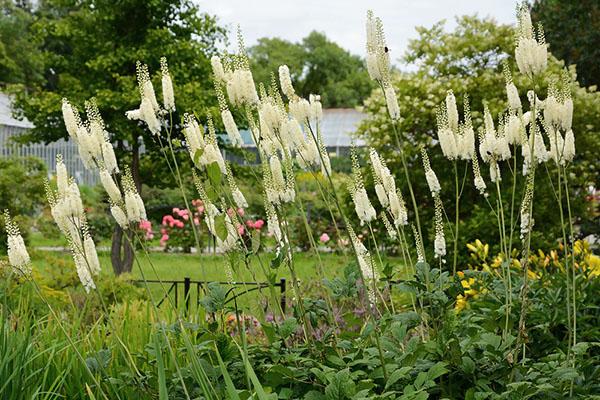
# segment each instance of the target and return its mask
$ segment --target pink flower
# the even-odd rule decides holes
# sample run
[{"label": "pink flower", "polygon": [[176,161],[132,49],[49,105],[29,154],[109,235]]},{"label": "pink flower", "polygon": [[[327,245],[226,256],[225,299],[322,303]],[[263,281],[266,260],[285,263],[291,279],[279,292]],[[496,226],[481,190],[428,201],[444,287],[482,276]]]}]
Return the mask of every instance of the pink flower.
[{"label": "pink flower", "polygon": [[199,225],[200,223],[200,222],[199,218],[194,218],[194,220],[193,220],[195,225]]},{"label": "pink flower", "polygon": [[244,209],[240,208],[238,208],[237,212],[240,217],[243,217],[245,213]]},{"label": "pink flower", "polygon": [[227,214],[231,217],[233,217],[235,213],[235,211],[231,208],[230,207],[227,211]]},{"label": "pink flower", "polygon": [[238,224],[237,229],[240,236],[244,234],[245,230],[244,226],[242,224]]},{"label": "pink flower", "polygon": [[151,222],[147,220],[142,220],[141,222],[140,220],[139,227],[141,229],[147,230],[151,229]]},{"label": "pink flower", "polygon": [[178,214],[180,210],[180,209],[176,207],[172,209],[172,213],[174,214]]},{"label": "pink flower", "polygon": [[173,217],[170,215],[164,215],[162,221],[162,225],[168,225],[172,226],[171,223],[173,221]]},{"label": "pink flower", "polygon": [[184,223],[183,222],[179,220],[175,220],[174,223],[174,225],[178,228],[182,228],[184,227]]},{"label": "pink flower", "polygon": [[169,240],[169,235],[165,234],[163,234],[160,240],[160,242],[164,242],[163,243]]},{"label": "pink flower", "polygon": [[327,233],[323,233],[320,237],[319,240],[323,243],[327,243],[330,239],[329,235]]},{"label": "pink flower", "polygon": [[199,214],[202,214],[203,213],[205,208],[203,207],[205,206],[198,206],[197,209]]},{"label": "pink flower", "polygon": [[167,229],[163,228],[162,227],[160,231],[161,235],[167,234]]},{"label": "pink flower", "polygon": [[148,240],[152,240],[154,238],[154,234],[150,231],[148,231],[145,236],[146,239]]},{"label": "pink flower", "polygon": [[254,222],[252,220],[248,220],[244,223],[250,228],[253,228],[254,226]]},{"label": "pink flower", "polygon": [[260,219],[254,223],[254,229],[261,229],[264,225],[264,220]]},{"label": "pink flower", "polygon": [[188,219],[189,221],[189,216],[187,213],[183,215],[180,215],[183,219],[187,221]]}]

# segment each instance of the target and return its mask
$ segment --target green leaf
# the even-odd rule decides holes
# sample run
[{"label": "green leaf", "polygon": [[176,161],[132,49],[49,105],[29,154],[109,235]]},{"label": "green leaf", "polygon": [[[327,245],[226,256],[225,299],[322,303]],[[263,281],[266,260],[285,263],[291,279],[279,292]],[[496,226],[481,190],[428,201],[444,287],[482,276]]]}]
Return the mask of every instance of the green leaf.
[{"label": "green leaf", "polygon": [[156,349],[155,353],[157,364],[158,375],[159,395],[159,400],[168,400],[168,392],[166,384],[166,375],[164,362],[162,353],[161,349],[161,345],[158,338],[158,333],[154,337]]},{"label": "green leaf", "polygon": [[281,265],[282,264],[285,257],[284,255],[286,250],[285,251],[285,246],[281,248],[280,248],[275,258],[271,259],[270,266],[270,267],[274,269],[278,269]]},{"label": "green leaf", "polygon": [[289,317],[279,325],[279,332],[282,339],[285,339],[294,333],[298,328],[298,324],[297,319],[293,317]]},{"label": "green leaf", "polygon": [[224,241],[227,237],[227,233],[226,218],[225,214],[217,215],[214,219],[214,223],[215,231],[217,235],[220,239]]},{"label": "green leaf", "polygon": [[427,376],[428,380],[434,380],[448,372],[449,371],[445,368],[447,363],[443,362],[439,362],[432,366],[427,373]]},{"label": "green leaf", "polygon": [[386,390],[390,387],[394,385],[397,381],[407,376],[408,374],[412,369],[412,367],[404,367],[397,369],[392,372],[392,373],[389,377],[385,387]]},{"label": "green leaf", "polygon": [[463,371],[468,374],[472,374],[475,370],[475,363],[470,357],[464,356],[462,358],[462,363]]},{"label": "green leaf", "polygon": [[199,159],[200,159],[204,151],[205,150],[201,148],[196,150],[193,156],[193,161],[196,167],[200,167],[199,163]]},{"label": "green leaf", "polygon": [[330,383],[325,389],[325,393],[327,400],[339,400],[352,399],[356,392],[356,385],[352,380],[348,368],[343,370],[339,371],[334,375],[330,377]]},{"label": "green leaf", "polygon": [[221,372],[226,385],[226,389],[228,394],[228,398],[234,400],[240,400],[240,398],[228,372],[228,371],[222,360],[222,359],[218,350],[215,345],[215,351]]},{"label": "green leaf", "polygon": [[220,168],[217,162],[214,162],[206,166],[208,177],[212,185],[216,188],[220,186],[222,177],[222,173]]}]

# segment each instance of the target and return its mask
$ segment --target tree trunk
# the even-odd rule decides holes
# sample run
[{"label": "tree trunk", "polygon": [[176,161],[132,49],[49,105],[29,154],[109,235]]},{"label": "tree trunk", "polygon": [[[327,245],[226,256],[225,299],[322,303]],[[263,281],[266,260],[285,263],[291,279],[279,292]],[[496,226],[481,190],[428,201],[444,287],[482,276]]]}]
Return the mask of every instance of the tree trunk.
[{"label": "tree trunk", "polygon": [[[118,276],[123,273],[131,273],[135,255],[135,250],[132,245],[135,239],[134,232],[126,232],[116,223],[113,234],[111,248],[111,261],[114,273]],[[138,136],[134,133],[132,143],[132,153],[131,172],[137,189],[141,196],[139,150]]]},{"label": "tree trunk", "polygon": [[[126,232],[117,224],[115,227],[112,238],[111,253],[111,261],[115,275],[119,275],[123,273],[131,273],[134,259],[134,250],[130,243],[133,243],[133,232]],[[128,241],[127,235],[129,239]]]}]

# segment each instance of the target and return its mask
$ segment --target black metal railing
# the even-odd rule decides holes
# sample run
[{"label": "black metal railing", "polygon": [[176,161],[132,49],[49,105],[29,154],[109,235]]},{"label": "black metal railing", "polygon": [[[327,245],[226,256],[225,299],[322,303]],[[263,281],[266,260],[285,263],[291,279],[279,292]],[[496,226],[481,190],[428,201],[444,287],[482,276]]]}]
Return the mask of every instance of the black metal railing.
[{"label": "black metal railing", "polygon": [[[192,291],[196,291],[196,306],[200,305],[201,294],[210,283],[217,283],[223,285],[231,286],[226,295],[226,304],[227,304],[248,293],[270,287],[278,287],[280,294],[280,303],[282,310],[286,310],[286,279],[282,278],[276,283],[270,284],[266,282],[235,282],[213,281],[201,281],[193,280],[187,276],[182,280],[132,280],[133,283],[140,283],[168,285],[166,292],[156,306],[160,306],[172,293],[175,307],[179,307],[179,285],[183,286],[183,297],[186,311],[190,311],[190,300],[192,297]],[[240,293],[235,290],[240,287],[245,287]]]}]

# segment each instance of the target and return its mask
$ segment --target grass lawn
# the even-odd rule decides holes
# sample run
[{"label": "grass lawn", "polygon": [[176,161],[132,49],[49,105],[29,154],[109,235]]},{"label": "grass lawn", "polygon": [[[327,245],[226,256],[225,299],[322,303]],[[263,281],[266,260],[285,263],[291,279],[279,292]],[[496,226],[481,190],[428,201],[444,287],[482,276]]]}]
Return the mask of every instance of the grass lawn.
[{"label": "grass lawn", "polygon": [[[224,255],[191,254],[152,252],[147,256],[140,251],[139,255],[139,265],[135,262],[132,274],[132,279],[142,279],[141,267],[146,280],[158,280],[157,276],[162,280],[182,280],[186,277],[199,281],[227,281],[226,265],[227,259]],[[322,279],[319,275],[319,263],[323,266],[323,276],[330,279],[343,274],[344,267],[354,260],[350,254],[320,253],[318,258],[313,252],[299,252],[294,255],[295,271],[303,289],[309,290]],[[242,259],[237,260],[238,270],[233,273],[234,280],[250,282],[255,281],[266,282],[267,278],[265,272],[273,274],[276,282],[283,278],[287,279],[287,288],[291,291],[291,274],[289,268],[282,266],[276,270],[270,268],[270,259],[274,256],[268,252],[260,255],[260,261],[255,257],[250,257],[249,268],[245,266]],[[32,252],[33,267],[43,271],[48,268],[52,268],[52,264],[58,259],[66,260],[67,265],[73,265],[69,252],[39,251]],[[110,259],[110,254],[106,252],[99,252],[100,263],[103,269],[102,274],[113,275]],[[247,294],[240,303],[248,305],[253,308],[262,296]],[[162,298],[165,292],[159,283],[149,284],[154,298]],[[399,258],[389,258],[388,262],[398,265],[398,269],[402,268]],[[192,301],[196,300],[196,286],[192,285]],[[179,298],[183,298],[183,285],[179,285]],[[293,294],[289,290],[288,297]],[[279,288],[275,288],[278,294]]]}]

